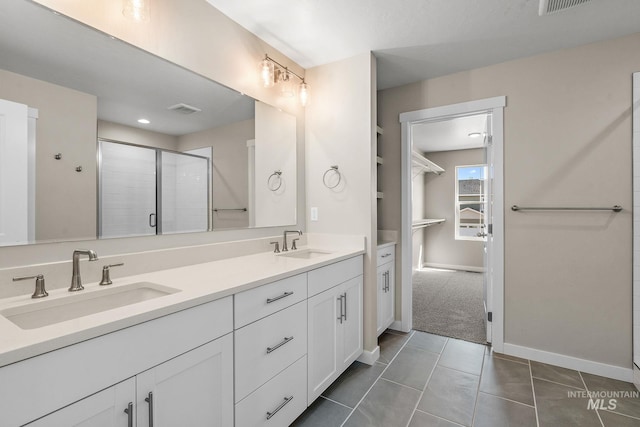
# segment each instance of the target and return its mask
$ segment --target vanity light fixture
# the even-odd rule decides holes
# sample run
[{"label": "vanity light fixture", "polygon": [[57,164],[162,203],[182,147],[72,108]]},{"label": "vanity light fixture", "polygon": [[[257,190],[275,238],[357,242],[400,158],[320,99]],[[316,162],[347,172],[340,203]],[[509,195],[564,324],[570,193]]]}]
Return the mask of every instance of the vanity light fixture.
[{"label": "vanity light fixture", "polygon": [[150,0],[123,0],[122,7],[122,13],[126,18],[131,19],[135,21],[149,21],[149,6]]},{"label": "vanity light fixture", "polygon": [[267,88],[273,87],[277,84],[282,95],[286,97],[292,97],[296,95],[296,88],[291,79],[293,75],[300,80],[297,90],[300,102],[303,107],[307,105],[309,98],[309,87],[304,78],[271,58],[266,54],[264,59],[259,63],[260,73],[260,77],[262,85]]},{"label": "vanity light fixture", "polygon": [[142,118],[137,120],[139,122],[137,123],[144,124],[150,124],[150,121],[147,119]]}]

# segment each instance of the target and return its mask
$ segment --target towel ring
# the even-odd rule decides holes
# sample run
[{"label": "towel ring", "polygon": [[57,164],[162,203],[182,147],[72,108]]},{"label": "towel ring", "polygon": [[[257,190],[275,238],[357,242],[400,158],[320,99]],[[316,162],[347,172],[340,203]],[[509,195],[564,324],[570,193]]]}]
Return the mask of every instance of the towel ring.
[{"label": "towel ring", "polygon": [[278,170],[275,171],[269,176],[267,182],[268,189],[273,192],[277,191],[281,187],[282,183],[282,171]]},{"label": "towel ring", "polygon": [[[338,165],[332,165],[323,175],[323,182],[326,188],[333,189],[335,188],[340,184],[341,180],[341,174],[338,169]],[[330,186],[327,182],[327,178],[331,178],[329,177],[334,176],[337,175],[337,182],[332,186]],[[328,176],[332,171],[334,173]]]}]

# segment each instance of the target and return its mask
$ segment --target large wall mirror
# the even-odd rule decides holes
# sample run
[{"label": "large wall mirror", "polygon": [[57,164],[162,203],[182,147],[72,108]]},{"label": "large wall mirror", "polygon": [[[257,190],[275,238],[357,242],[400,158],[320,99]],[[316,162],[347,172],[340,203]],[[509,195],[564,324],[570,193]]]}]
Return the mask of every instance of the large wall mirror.
[{"label": "large wall mirror", "polygon": [[296,223],[296,117],[253,99],[26,0],[3,0],[0,9],[0,246],[34,243],[187,232],[250,227],[282,226]]}]

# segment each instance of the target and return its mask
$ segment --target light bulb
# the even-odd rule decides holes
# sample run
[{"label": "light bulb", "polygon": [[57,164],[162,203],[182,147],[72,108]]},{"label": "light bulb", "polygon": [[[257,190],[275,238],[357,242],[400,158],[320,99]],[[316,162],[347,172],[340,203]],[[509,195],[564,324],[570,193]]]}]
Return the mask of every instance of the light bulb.
[{"label": "light bulb", "polygon": [[123,0],[123,7],[122,12],[124,16],[130,19],[137,21],[147,21],[149,18],[149,6],[150,0]]},{"label": "light bulb", "polygon": [[280,89],[282,96],[287,97],[291,97],[295,96],[294,86],[292,82],[288,71],[284,70],[286,71],[281,74],[279,83],[280,85]]},{"label": "light bulb", "polygon": [[266,58],[260,62],[260,78],[262,83],[264,87],[269,88],[274,86],[274,64]]},{"label": "light bulb", "polygon": [[307,83],[303,80],[300,85],[299,88],[299,97],[301,105],[304,107],[308,104],[309,98],[309,87]]}]

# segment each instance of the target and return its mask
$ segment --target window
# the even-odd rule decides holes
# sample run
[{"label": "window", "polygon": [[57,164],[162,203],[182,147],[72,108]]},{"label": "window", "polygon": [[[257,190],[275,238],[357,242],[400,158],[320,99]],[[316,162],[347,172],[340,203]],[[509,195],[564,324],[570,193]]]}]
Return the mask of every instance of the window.
[{"label": "window", "polygon": [[486,197],[485,193],[486,189],[487,166],[483,164],[478,165],[456,166],[455,211],[455,240],[474,240],[483,241],[484,237],[486,221],[485,214],[486,210]]}]

